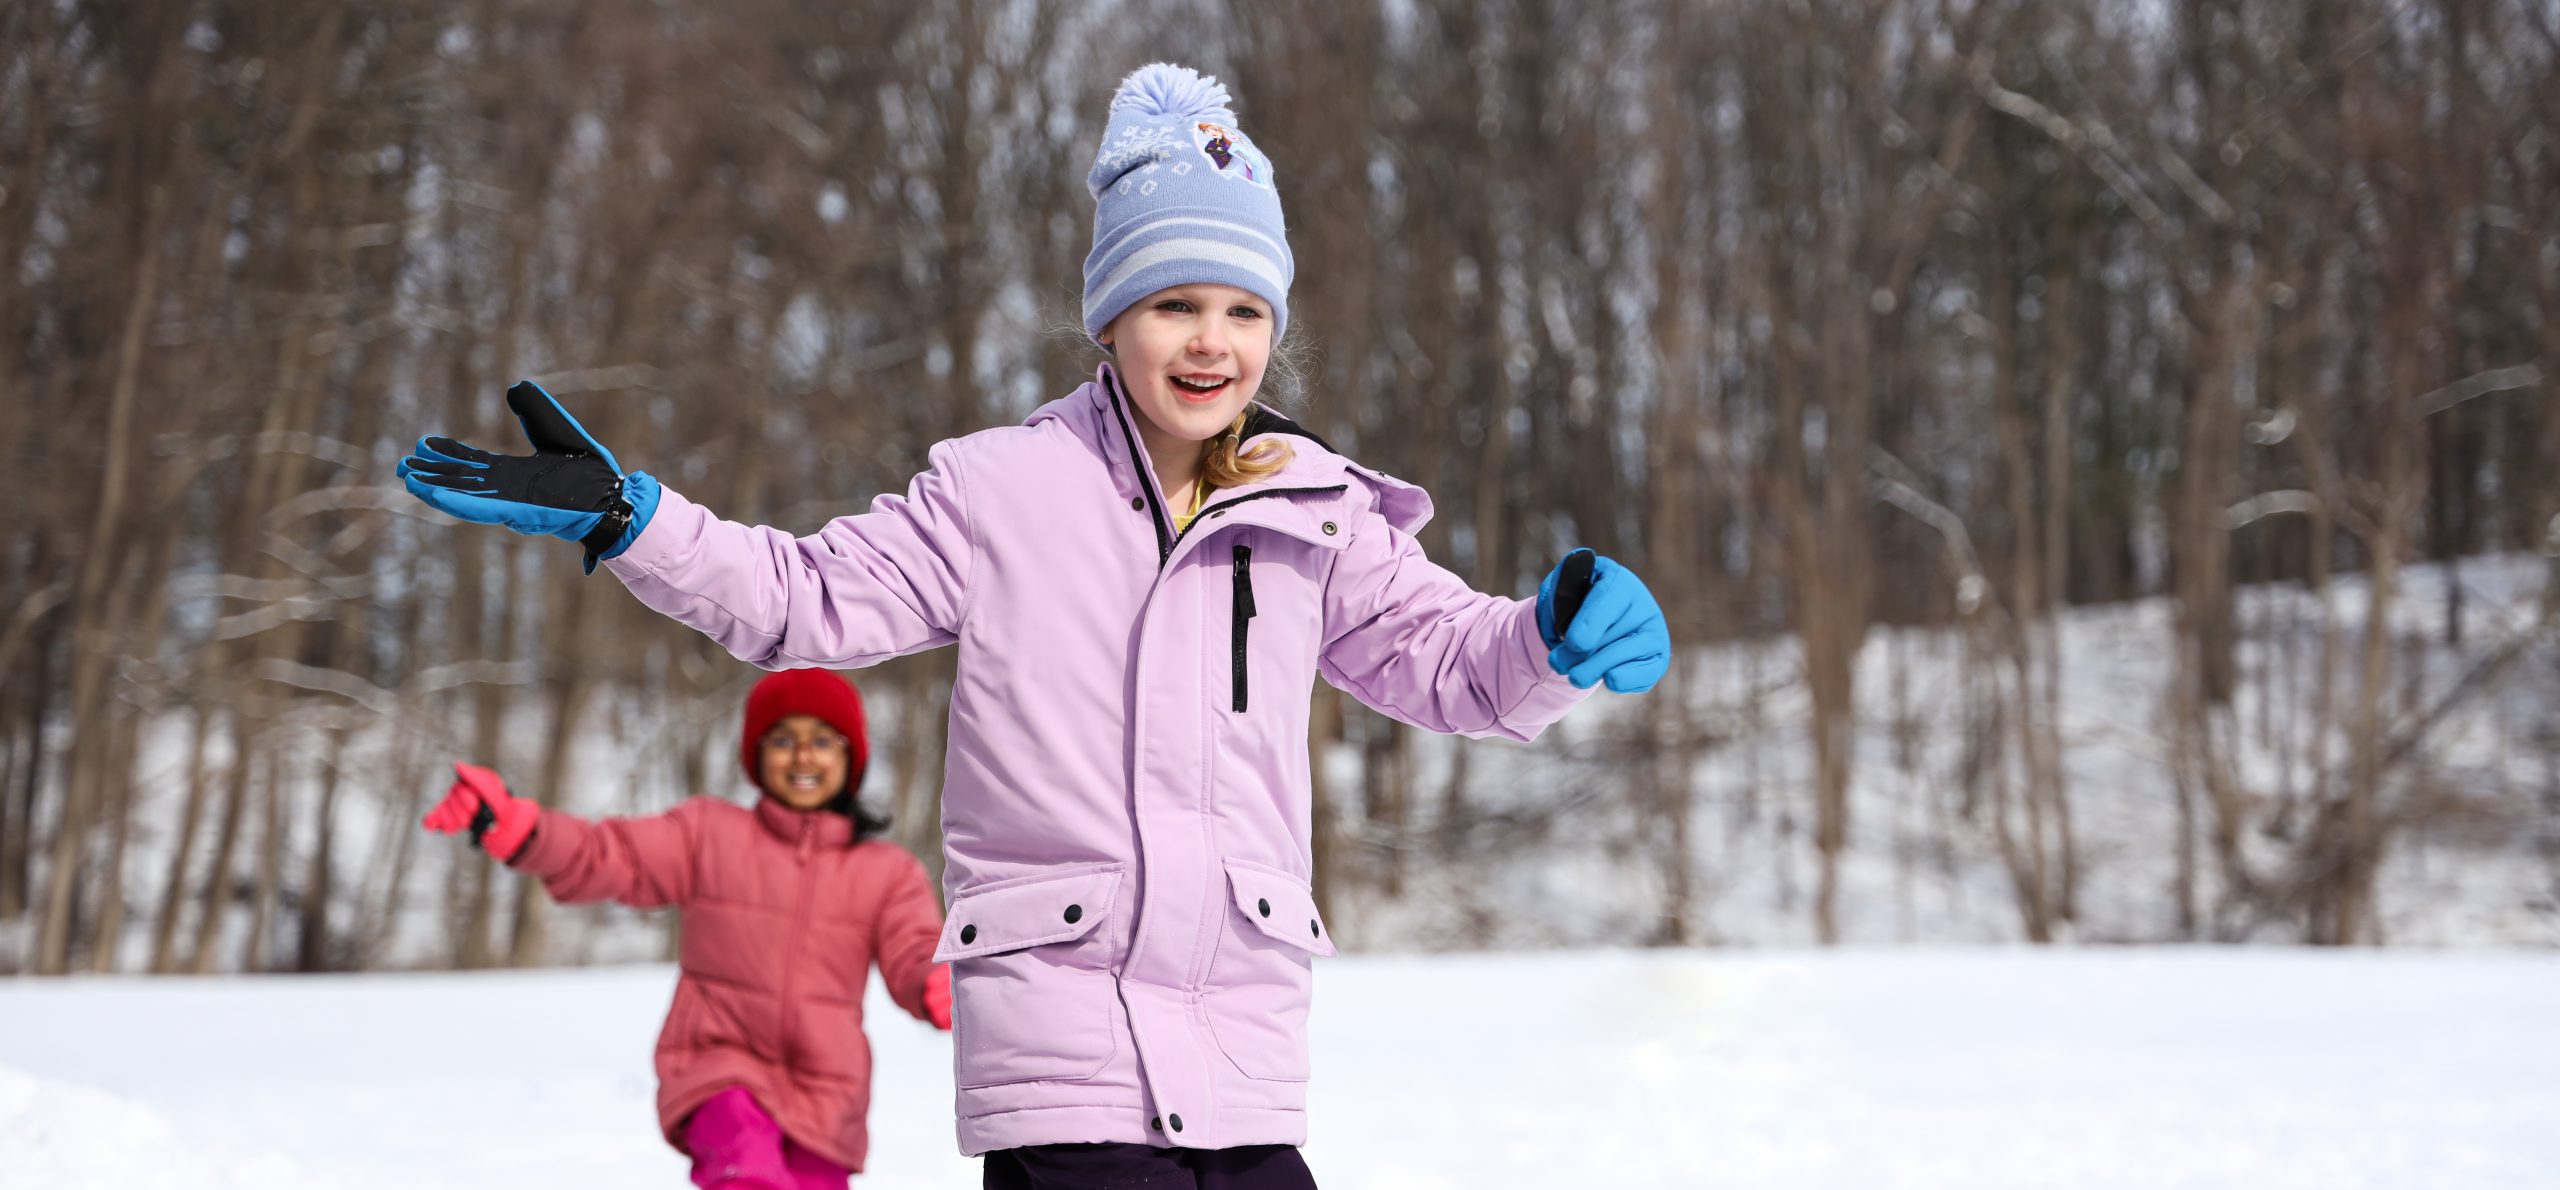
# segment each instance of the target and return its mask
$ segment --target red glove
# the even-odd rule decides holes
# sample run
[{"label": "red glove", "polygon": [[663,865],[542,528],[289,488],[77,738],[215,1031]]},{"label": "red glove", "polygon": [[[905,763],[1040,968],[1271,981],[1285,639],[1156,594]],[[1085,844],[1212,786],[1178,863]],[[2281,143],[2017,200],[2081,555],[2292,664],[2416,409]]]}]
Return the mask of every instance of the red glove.
[{"label": "red glove", "polygon": [[530,839],[541,816],[538,804],[510,796],[498,774],[481,766],[457,762],[454,766],[458,779],[441,801],[424,816],[423,825],[434,832],[457,833],[468,828],[473,844],[503,862],[513,859]]},{"label": "red glove", "polygon": [[952,999],[950,970],[948,964],[935,964],[928,970],[922,998],[927,1020],[937,1028],[946,1031],[952,1029]]}]

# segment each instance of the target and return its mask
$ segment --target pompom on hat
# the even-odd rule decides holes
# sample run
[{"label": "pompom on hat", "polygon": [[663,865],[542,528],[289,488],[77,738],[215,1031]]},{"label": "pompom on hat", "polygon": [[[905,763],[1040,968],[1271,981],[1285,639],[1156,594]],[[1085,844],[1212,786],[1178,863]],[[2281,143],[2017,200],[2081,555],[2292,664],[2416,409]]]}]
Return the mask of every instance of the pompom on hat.
[{"label": "pompom on hat", "polygon": [[1111,102],[1106,130],[1087,184],[1097,203],[1092,247],[1084,266],[1083,309],[1085,333],[1095,340],[1114,318],[1150,293],[1181,284],[1219,283],[1245,290],[1271,304],[1275,344],[1287,330],[1287,294],[1294,272],[1271,162],[1237,126],[1224,85],[1187,67],[1158,63],[1135,70],[1121,83]]}]

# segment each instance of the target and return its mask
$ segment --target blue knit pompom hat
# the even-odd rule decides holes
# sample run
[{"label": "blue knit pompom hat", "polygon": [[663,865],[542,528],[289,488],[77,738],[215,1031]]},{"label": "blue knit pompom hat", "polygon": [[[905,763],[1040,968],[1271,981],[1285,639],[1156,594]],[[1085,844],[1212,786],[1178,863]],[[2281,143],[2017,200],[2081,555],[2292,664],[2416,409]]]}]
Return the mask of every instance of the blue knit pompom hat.
[{"label": "blue knit pompom hat", "polygon": [[1271,304],[1275,344],[1287,326],[1287,292],[1294,272],[1271,162],[1236,125],[1225,86],[1188,68],[1159,63],[1137,69],[1122,82],[1110,104],[1109,121],[1087,185],[1097,202],[1093,244],[1084,266],[1083,313],[1087,337],[1096,339],[1112,319],[1150,293],[1180,284],[1221,283],[1249,291]]}]

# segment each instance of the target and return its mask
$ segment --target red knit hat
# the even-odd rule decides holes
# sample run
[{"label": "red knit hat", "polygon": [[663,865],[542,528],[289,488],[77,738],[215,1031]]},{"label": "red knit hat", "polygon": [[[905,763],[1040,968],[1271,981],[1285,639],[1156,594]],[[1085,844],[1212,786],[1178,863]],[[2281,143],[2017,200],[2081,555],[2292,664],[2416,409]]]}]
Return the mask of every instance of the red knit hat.
[{"label": "red knit hat", "polygon": [[796,669],[773,672],[760,680],[751,690],[747,700],[740,754],[742,766],[751,783],[760,784],[762,779],[760,760],[762,738],[782,719],[795,714],[808,714],[821,720],[847,739],[849,760],[845,789],[849,794],[859,789],[867,764],[869,751],[864,710],[857,690],[841,676],[824,669]]}]

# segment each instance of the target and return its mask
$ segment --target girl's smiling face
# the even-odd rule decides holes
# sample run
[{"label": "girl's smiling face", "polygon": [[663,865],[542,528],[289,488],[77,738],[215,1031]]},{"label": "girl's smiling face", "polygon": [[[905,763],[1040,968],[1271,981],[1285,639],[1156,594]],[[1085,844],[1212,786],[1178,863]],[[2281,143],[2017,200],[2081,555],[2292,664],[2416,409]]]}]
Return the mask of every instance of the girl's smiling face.
[{"label": "girl's smiling face", "polygon": [[798,810],[812,810],[822,807],[844,788],[849,768],[850,742],[815,715],[796,714],[785,717],[766,733],[760,745],[760,780],[767,794]]},{"label": "girl's smiling face", "polygon": [[1113,319],[1098,338],[1113,350],[1117,370],[1143,418],[1142,428],[1153,428],[1148,444],[1160,466],[1167,461],[1164,448],[1207,441],[1228,429],[1256,394],[1272,349],[1269,303],[1243,289],[1212,282],[1178,285],[1150,294]]}]

